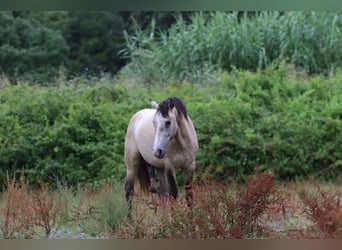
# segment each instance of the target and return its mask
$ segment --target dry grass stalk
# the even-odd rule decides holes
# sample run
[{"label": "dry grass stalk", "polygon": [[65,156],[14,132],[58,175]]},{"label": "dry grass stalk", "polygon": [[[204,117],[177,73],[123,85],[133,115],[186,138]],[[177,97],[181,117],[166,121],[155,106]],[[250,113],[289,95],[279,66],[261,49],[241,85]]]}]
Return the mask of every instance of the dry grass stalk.
[{"label": "dry grass stalk", "polygon": [[29,184],[22,175],[20,179],[17,181],[15,174],[12,179],[7,175],[5,186],[5,205],[1,208],[3,217],[2,222],[2,235],[4,239],[17,238],[30,238],[39,233],[36,231],[36,227],[43,228],[46,238],[49,234],[52,227],[56,225],[58,214],[61,209],[61,200],[51,195],[48,190],[47,186],[43,184],[36,190],[30,190]]}]

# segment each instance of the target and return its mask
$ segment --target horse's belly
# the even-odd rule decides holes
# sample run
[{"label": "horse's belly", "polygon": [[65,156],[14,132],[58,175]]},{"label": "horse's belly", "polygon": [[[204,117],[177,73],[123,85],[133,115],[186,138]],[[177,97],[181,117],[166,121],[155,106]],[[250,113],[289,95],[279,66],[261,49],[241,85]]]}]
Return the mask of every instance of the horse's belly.
[{"label": "horse's belly", "polygon": [[147,158],[146,160],[144,156],[144,158],[146,161],[147,162],[151,165],[158,168],[163,168],[165,167],[165,163],[163,159],[159,159],[153,156],[151,157],[147,156]]}]

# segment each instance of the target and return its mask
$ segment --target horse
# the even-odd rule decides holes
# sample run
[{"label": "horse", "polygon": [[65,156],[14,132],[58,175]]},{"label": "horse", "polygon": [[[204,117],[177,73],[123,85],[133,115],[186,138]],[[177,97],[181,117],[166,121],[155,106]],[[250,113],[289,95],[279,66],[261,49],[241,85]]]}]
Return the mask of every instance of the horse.
[{"label": "horse", "polygon": [[130,120],[126,133],[125,140],[125,163],[127,168],[125,186],[126,198],[130,211],[131,207],[135,181],[138,180],[142,191],[148,193],[151,183],[147,167],[152,166],[157,172],[160,183],[160,195],[163,206],[166,207],[170,198],[176,199],[178,195],[178,191],[175,176],[177,169],[182,169],[183,173],[183,180],[186,192],[185,196],[187,201],[188,206],[191,206],[193,194],[191,186],[196,165],[195,161],[198,150],[198,141],[196,131],[193,123],[182,100],[177,97],[170,97],[159,103],[149,99],[153,109],[143,109],[135,113]]}]

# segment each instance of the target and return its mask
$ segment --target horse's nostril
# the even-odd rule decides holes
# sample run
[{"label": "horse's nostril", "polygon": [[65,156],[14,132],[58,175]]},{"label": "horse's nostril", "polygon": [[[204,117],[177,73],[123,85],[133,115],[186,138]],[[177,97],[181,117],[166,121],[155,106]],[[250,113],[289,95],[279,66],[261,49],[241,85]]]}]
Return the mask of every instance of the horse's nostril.
[{"label": "horse's nostril", "polygon": [[163,158],[165,153],[162,149],[158,149],[154,151],[154,156],[158,158]]}]

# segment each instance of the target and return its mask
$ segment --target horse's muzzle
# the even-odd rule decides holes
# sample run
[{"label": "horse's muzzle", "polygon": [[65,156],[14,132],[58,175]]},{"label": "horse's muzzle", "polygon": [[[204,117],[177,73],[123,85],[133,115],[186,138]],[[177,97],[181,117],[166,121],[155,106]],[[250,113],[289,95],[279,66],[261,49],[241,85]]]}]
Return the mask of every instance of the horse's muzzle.
[{"label": "horse's muzzle", "polygon": [[165,155],[165,151],[161,149],[156,149],[158,150],[154,150],[154,156],[157,158],[162,159],[164,156]]}]

